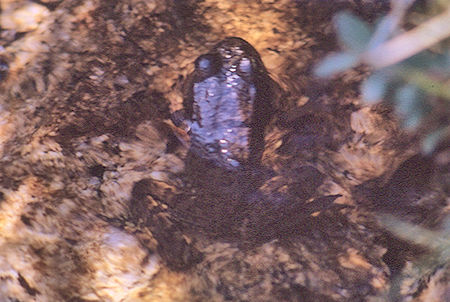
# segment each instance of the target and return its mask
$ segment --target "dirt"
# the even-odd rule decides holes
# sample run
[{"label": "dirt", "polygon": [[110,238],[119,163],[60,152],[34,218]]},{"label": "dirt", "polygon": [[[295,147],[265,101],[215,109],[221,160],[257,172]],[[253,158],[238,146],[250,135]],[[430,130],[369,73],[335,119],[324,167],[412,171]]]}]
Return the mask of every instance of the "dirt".
[{"label": "dirt", "polygon": [[[377,220],[380,214],[389,214],[430,229],[439,229],[448,211],[448,187],[443,179],[448,173],[441,161],[442,149],[429,157],[420,156],[414,136],[403,131],[387,105],[365,106],[359,98],[359,84],[369,74],[364,65],[326,81],[313,77],[311,68],[329,52],[338,49],[331,20],[335,12],[347,8],[371,23],[388,10],[388,3],[365,1],[214,1],[3,1],[1,14],[0,93],[0,301],[372,301],[385,295],[400,275],[405,282],[397,301],[427,301],[433,295],[448,296],[448,264],[422,273],[411,273],[412,262],[428,252],[426,248],[405,242],[388,233]],[[280,84],[290,109],[285,129],[269,134],[262,162],[271,168],[255,196],[240,195],[240,181],[212,169],[203,170],[189,157],[187,148],[180,143],[167,123],[171,113],[182,106],[182,86],[197,57],[227,36],[243,37],[257,49],[272,77]],[[300,196],[304,203],[277,203],[277,196]]]}]

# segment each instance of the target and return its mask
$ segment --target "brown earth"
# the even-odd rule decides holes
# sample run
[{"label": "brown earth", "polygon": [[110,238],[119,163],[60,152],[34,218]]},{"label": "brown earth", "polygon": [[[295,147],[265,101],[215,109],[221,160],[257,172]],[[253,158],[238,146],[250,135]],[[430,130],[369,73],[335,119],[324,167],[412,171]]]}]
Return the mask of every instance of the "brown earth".
[{"label": "brown earth", "polygon": [[[400,286],[398,301],[444,301],[450,294],[448,264],[423,272],[414,271],[412,263],[428,251],[389,235],[376,220],[382,214],[390,214],[427,228],[438,229],[448,211],[448,188],[443,180],[448,173],[442,163],[443,151],[427,158],[420,155],[414,136],[403,132],[389,109],[382,104],[371,108],[360,103],[359,84],[367,74],[367,68],[360,67],[328,81],[313,78],[311,67],[331,51],[338,49],[330,22],[333,14],[347,8],[371,23],[390,8],[381,1],[171,1],[149,0],[99,1],[57,0],[25,1],[3,0],[1,4],[0,92],[0,301],[381,301],[390,288]],[[171,112],[181,107],[183,81],[193,69],[193,61],[226,36],[238,36],[247,40],[257,49],[270,73],[284,91],[283,97],[292,104],[290,118],[297,121],[291,131],[270,133],[263,163],[281,172],[260,189],[266,201],[286,192],[332,203],[332,207],[305,214],[294,208],[279,210],[247,207],[243,212],[229,212],[230,195],[208,189],[203,193],[194,189],[220,186],[220,178],[215,178],[209,183],[189,171],[185,147],[178,143],[166,122]],[[317,138],[312,145],[295,144],[298,133]],[[240,218],[228,232],[215,220]],[[210,211],[198,206],[216,202]],[[335,194],[342,196],[324,201],[321,197]],[[401,286],[392,283],[403,277]],[[210,227],[219,225],[221,232]]]}]

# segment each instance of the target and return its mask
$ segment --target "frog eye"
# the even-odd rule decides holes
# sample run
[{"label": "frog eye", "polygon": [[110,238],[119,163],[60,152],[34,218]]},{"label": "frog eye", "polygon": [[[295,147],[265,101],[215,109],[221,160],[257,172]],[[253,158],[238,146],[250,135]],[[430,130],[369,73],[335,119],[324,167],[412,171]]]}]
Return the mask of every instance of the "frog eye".
[{"label": "frog eye", "polygon": [[197,72],[198,71],[202,76],[207,77],[212,75],[216,73],[220,70],[222,63],[222,62],[219,56],[214,54],[207,54],[199,56],[195,62],[195,67]]},{"label": "frog eye", "polygon": [[239,64],[239,71],[244,74],[250,74],[252,71],[251,61],[247,58],[242,58]]}]

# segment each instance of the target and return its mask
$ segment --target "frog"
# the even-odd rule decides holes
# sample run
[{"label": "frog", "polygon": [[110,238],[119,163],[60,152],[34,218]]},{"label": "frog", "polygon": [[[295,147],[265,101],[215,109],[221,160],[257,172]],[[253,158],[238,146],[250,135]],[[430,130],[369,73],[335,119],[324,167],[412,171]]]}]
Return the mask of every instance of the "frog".
[{"label": "frog", "polygon": [[[258,200],[270,199],[280,203],[290,202],[286,196],[271,195],[266,192],[261,192],[260,188],[271,179],[282,175],[284,168],[262,158],[263,153],[269,149],[266,153],[273,157],[274,153],[283,153],[300,143],[305,146],[321,139],[318,131],[327,132],[319,129],[316,119],[303,116],[301,122],[295,121],[296,116],[288,117],[289,110],[295,106],[286,96],[286,93],[272,77],[265,66],[258,51],[247,41],[239,37],[227,37],[212,47],[210,51],[199,56],[194,62],[195,69],[187,78],[184,86],[183,109],[176,111],[172,114],[172,122],[187,134],[179,137],[189,149],[185,170],[190,174],[189,182],[205,188],[212,187],[221,194],[235,194],[237,199]],[[320,180],[322,176],[313,166],[303,165],[298,169]],[[274,134],[286,133],[282,136],[273,135],[267,140],[267,134]],[[293,131],[300,124],[302,129]],[[296,175],[289,175],[290,179]]]},{"label": "frog", "polygon": [[274,118],[277,85],[272,79],[266,69],[259,54],[251,44],[239,37],[228,37],[214,46],[208,53],[199,56],[194,63],[195,69],[186,82],[183,103],[184,109],[177,111],[173,114],[174,124],[186,131],[190,139],[190,152],[218,167],[228,170],[236,170],[251,166],[259,166],[264,148],[264,136],[267,128]]},{"label": "frog", "polygon": [[[184,171],[170,178],[173,183],[161,185],[149,178],[141,180],[134,185],[130,206],[132,220],[144,222],[158,242],[159,252],[170,267],[177,270],[186,269],[202,261],[203,256],[196,246],[194,238],[204,237],[255,245],[289,234],[294,230],[308,229],[311,213],[330,208],[339,195],[317,196],[316,189],[323,183],[324,175],[311,165],[295,159],[291,161],[278,160],[272,161],[263,159],[268,148],[271,156],[275,156],[277,141],[283,141],[283,136],[272,135],[287,132],[286,142],[300,140],[292,138],[292,131],[280,129],[290,127],[280,96],[282,91],[265,67],[259,54],[251,44],[239,37],[228,37],[218,43],[208,52],[199,56],[194,62],[195,70],[187,77],[184,88],[183,109],[172,112],[173,132],[188,150],[186,158]],[[286,149],[282,142],[280,149],[282,154]],[[287,186],[293,187],[286,191]]]}]

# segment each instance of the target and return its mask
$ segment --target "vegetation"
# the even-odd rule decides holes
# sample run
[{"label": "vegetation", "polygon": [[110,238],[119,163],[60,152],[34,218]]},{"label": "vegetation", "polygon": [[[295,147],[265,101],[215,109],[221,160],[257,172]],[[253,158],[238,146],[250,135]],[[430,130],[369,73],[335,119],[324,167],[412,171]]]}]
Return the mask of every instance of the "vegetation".
[{"label": "vegetation", "polygon": [[[341,12],[336,15],[334,21],[338,38],[342,51],[328,55],[315,69],[316,75],[320,77],[329,77],[361,64],[365,64],[371,68],[372,74],[361,84],[361,93],[364,100],[369,104],[383,101],[392,104],[407,130],[418,133],[421,138],[423,154],[430,154],[439,142],[450,137],[449,117],[450,87],[450,52],[448,48],[450,33],[450,4],[446,1],[436,1],[424,4],[428,7],[410,8],[414,1],[410,0],[392,0],[391,5],[391,11],[372,25],[365,22],[349,12]],[[415,27],[409,30],[405,30],[401,27]]]},{"label": "vegetation", "polygon": [[[390,12],[371,25],[348,12],[340,12],[335,17],[334,22],[341,51],[329,55],[314,69],[318,77],[330,77],[361,64],[369,66],[372,74],[361,84],[361,96],[367,104],[382,102],[390,103],[398,114],[406,130],[420,137],[422,152],[426,155],[431,154],[439,143],[450,140],[450,105],[450,52],[449,48],[450,26],[450,2],[442,0],[424,2],[414,5],[414,0],[392,0]],[[378,219],[382,226],[399,238],[427,248],[429,253],[416,261],[392,281],[389,292],[383,297],[379,297],[381,301],[399,301],[402,283],[410,277],[414,280],[423,280],[430,276],[440,267],[450,267],[450,216],[445,220],[441,230],[431,231],[414,224],[408,223],[391,216],[383,216]]]},{"label": "vegetation", "polygon": [[402,272],[391,281],[390,288],[385,294],[381,296],[379,301],[399,301],[402,294],[402,287],[405,283],[410,285],[410,289],[418,288],[420,281],[427,279],[435,273],[439,269],[446,270],[450,270],[450,217],[444,220],[441,230],[432,231],[411,223],[404,222],[395,217],[386,215],[379,217],[379,223],[397,237],[423,247],[427,248],[428,253],[417,259],[413,262],[411,266],[407,266]]}]

